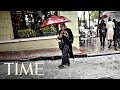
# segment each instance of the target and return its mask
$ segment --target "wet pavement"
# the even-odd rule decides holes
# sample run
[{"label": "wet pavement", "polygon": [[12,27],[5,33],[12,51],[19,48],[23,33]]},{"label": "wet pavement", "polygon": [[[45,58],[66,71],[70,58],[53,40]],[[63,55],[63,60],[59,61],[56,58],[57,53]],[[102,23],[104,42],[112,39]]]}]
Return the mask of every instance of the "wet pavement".
[{"label": "wet pavement", "polygon": [[[0,52],[0,61],[13,60],[34,60],[32,61],[37,60],[50,60],[48,59],[53,60],[60,59],[61,57],[61,52],[59,48],[50,48],[46,49],[33,50],[19,51],[14,51],[4,52]],[[115,53],[119,54],[120,52],[120,48],[117,48],[117,51],[115,51],[113,46],[110,48],[108,48],[108,43],[106,39],[106,42],[104,50],[102,47],[101,49],[99,37],[96,38],[94,38],[90,41],[92,42],[85,43],[85,45],[80,46],[80,49],[78,49],[75,47],[73,47],[73,53],[75,57],[75,58],[90,56],[104,55],[117,54]]]},{"label": "wet pavement", "polygon": [[[28,60],[33,59],[33,60],[38,58],[38,59],[46,57],[46,58],[49,57],[49,58],[52,57],[56,56],[61,57],[61,53],[62,54],[59,48],[49,48],[47,49],[42,49],[36,50],[32,50],[18,51],[14,51],[4,52],[0,52],[0,61],[13,60]],[[73,54],[76,55],[82,55],[81,51],[75,47],[73,47]]]},{"label": "wet pavement", "polygon": [[[20,66],[24,63],[25,66],[27,70],[27,68],[30,63],[32,63],[33,67],[33,71],[35,71],[35,63],[44,63],[38,67],[42,68],[39,72],[40,74],[44,74],[42,75],[31,75],[29,71],[27,75],[26,76],[23,72],[22,75],[15,75],[15,65],[11,65],[11,69],[10,74],[12,75],[7,75],[8,71],[8,69],[7,65],[4,65],[5,62],[0,62],[0,79],[120,79],[120,58],[119,60],[120,54],[114,54],[116,55],[100,56],[96,57],[92,57],[80,58],[70,59],[71,63],[71,65],[70,66],[66,66],[63,68],[62,69],[58,68],[58,64],[59,66],[61,62],[61,60],[62,59],[53,61],[49,60],[44,61],[44,60],[35,61],[23,62],[18,62],[19,61],[9,62],[12,63],[18,63],[19,68],[18,71],[19,74],[20,70]],[[7,61],[6,63],[8,63]]]},{"label": "wet pavement", "polygon": [[92,42],[85,43],[85,46],[84,43],[81,47],[80,45],[80,51],[83,53],[88,54],[92,54],[90,55],[95,54],[99,54],[112,53],[120,53],[120,48],[118,47],[117,46],[117,51],[114,50],[113,42],[111,48],[108,48],[108,41],[106,40],[105,44],[105,48],[104,49],[100,46],[100,42],[99,37],[95,37],[97,38],[94,38],[90,41]]}]

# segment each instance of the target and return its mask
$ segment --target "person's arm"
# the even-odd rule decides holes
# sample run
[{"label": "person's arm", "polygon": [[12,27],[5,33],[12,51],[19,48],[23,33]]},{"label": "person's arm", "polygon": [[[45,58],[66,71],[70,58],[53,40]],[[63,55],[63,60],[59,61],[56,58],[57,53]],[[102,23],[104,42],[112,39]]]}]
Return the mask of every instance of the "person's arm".
[{"label": "person's arm", "polygon": [[105,28],[105,33],[107,33],[107,28]]},{"label": "person's arm", "polygon": [[101,24],[102,23],[98,24],[98,29],[101,29]]},{"label": "person's arm", "polygon": [[60,30],[57,34],[57,39],[60,40],[62,39],[62,35]]},{"label": "person's arm", "polygon": [[108,28],[108,22],[106,25],[106,28]]},{"label": "person's arm", "polygon": [[70,28],[69,30],[69,39],[70,43],[73,43],[74,39],[73,34]]},{"label": "person's arm", "polygon": [[115,28],[115,23],[113,21],[113,28]]}]

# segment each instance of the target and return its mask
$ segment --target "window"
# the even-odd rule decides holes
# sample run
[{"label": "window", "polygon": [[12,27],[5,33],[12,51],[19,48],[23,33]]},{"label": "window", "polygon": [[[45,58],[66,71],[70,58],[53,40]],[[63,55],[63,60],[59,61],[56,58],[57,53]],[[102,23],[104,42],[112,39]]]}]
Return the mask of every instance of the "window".
[{"label": "window", "polygon": [[14,36],[15,39],[19,38],[23,38],[36,37],[47,36],[51,36],[56,35],[56,33],[58,29],[58,25],[57,25],[54,27],[52,27],[48,26],[43,29],[45,30],[40,30],[40,28],[42,24],[45,20],[53,15],[57,15],[57,11],[11,11],[11,16],[13,28]]}]

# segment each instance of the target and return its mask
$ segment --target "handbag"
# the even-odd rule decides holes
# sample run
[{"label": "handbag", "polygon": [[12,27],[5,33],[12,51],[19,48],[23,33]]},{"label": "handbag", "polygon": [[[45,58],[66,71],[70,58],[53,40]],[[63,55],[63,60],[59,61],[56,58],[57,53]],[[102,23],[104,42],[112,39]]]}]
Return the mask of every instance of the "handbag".
[{"label": "handbag", "polygon": [[61,49],[62,51],[63,47],[63,43],[62,42],[58,42],[60,50]]},{"label": "handbag", "polygon": [[106,33],[106,29],[104,28],[102,28],[101,31],[101,33]]}]

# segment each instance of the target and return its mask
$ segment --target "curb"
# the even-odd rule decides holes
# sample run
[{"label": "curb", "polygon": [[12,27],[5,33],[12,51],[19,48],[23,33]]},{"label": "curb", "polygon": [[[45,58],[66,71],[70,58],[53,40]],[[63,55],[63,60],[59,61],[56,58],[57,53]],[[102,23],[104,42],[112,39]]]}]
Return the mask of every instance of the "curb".
[{"label": "curb", "polygon": [[[55,56],[42,56],[34,58],[23,58],[19,59],[5,60],[0,60],[0,62],[9,62],[7,61],[11,62],[16,61],[20,62],[33,61],[46,60],[53,60],[51,61],[56,60],[62,59],[61,56],[62,55],[57,55]],[[103,56],[112,55],[116,54],[120,54],[120,52],[114,52],[112,53],[106,53],[92,54],[79,54],[81,55],[78,54],[74,55],[74,58],[83,58],[90,57]]]},{"label": "curb", "polygon": [[94,54],[87,54],[87,57],[91,57],[100,56],[105,56],[109,55],[120,54],[120,52],[114,52],[112,53],[106,53]]},{"label": "curb", "polygon": [[[46,57],[48,56],[44,57],[40,57],[34,58],[29,59],[29,61],[42,60],[55,60],[62,59],[61,56],[52,56]],[[74,58],[82,58],[87,57],[87,54],[84,54],[80,55],[74,55]]]},{"label": "curb", "polygon": [[[33,58],[24,58],[11,60],[0,60],[0,62],[4,62],[9,61],[9,62],[16,61],[22,62],[29,61],[33,61],[46,60],[53,60],[51,61],[56,60],[62,59],[61,58],[61,56],[59,55],[55,56],[46,56],[42,57],[44,56]],[[83,54],[79,55],[74,55],[74,58],[83,58],[87,57],[87,54]]]}]

